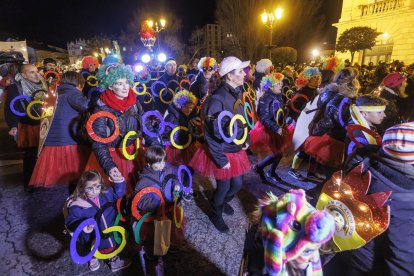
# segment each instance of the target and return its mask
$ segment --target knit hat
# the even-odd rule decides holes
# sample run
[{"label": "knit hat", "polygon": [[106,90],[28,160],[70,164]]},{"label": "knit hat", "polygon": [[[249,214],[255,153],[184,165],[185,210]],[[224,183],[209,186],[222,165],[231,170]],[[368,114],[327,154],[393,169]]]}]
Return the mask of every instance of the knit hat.
[{"label": "knit hat", "polygon": [[94,64],[95,66],[95,68],[97,68],[99,67],[99,63],[97,58],[93,56],[85,56],[84,58],[83,56],[82,63],[82,68],[84,69],[88,69],[89,67],[89,65]]},{"label": "knit hat", "polygon": [[[269,192],[266,198],[259,200],[259,209],[256,213],[260,220],[260,230],[262,235],[264,250],[264,257],[265,267],[269,275],[286,275],[286,263],[297,258],[309,247],[319,246],[332,238],[335,230],[335,222],[332,216],[326,210],[318,211],[306,201],[305,192],[301,189],[296,190],[291,190],[286,194],[278,198],[273,194]],[[312,267],[314,273],[320,272],[321,267],[319,255],[317,250],[312,257]]]},{"label": "knit hat", "polygon": [[245,61],[243,62],[239,59],[233,56],[230,56],[223,59],[220,65],[219,71],[219,75],[222,77],[229,73],[230,72],[237,69],[241,69],[247,67],[250,63],[250,61]]},{"label": "knit hat", "polygon": [[256,67],[256,71],[259,73],[265,73],[266,69],[272,66],[272,61],[269,59],[261,59],[261,60],[257,62]]},{"label": "knit hat", "polygon": [[397,73],[391,73],[386,76],[383,80],[383,83],[386,87],[393,88],[397,87],[403,83],[407,78],[405,75],[395,72]]},{"label": "knit hat", "polygon": [[382,148],[384,152],[388,155],[405,163],[414,164],[414,123],[405,123],[403,124],[399,124],[387,129],[383,137]]}]

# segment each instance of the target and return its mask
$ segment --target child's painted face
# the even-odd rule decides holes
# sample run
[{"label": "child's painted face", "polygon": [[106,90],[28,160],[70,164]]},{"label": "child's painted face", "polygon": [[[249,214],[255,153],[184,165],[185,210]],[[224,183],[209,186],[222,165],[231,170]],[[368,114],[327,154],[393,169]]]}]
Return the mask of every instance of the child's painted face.
[{"label": "child's painted face", "polygon": [[297,258],[291,261],[292,262],[294,267],[299,269],[303,270],[307,268],[310,262],[314,261],[313,259],[317,257],[319,247],[315,245],[311,245],[313,246],[308,246]]},{"label": "child's painted face", "polygon": [[195,106],[193,103],[186,103],[181,110],[182,111],[184,115],[188,117],[190,115],[193,110]]},{"label": "child's painted face", "polygon": [[99,181],[99,179],[95,180],[88,181],[86,182],[85,191],[86,196],[89,198],[94,198],[100,194],[102,186]]},{"label": "child's painted face", "polygon": [[367,122],[371,125],[373,124],[378,125],[382,123],[386,116],[385,112],[383,111],[377,112],[379,111],[375,111],[371,112],[362,112],[363,117],[365,118]]}]

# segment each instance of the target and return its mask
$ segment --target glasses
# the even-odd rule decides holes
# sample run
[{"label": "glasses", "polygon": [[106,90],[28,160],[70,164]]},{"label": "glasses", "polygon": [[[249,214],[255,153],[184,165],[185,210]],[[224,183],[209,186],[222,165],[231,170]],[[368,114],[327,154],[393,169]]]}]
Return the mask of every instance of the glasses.
[{"label": "glasses", "polygon": [[204,72],[208,72],[206,71],[210,72],[213,71],[213,68],[211,67],[203,67],[202,70]]},{"label": "glasses", "polygon": [[97,186],[87,187],[85,188],[85,192],[89,193],[93,193],[95,190],[99,192],[100,191],[102,186],[100,185],[95,185]]}]

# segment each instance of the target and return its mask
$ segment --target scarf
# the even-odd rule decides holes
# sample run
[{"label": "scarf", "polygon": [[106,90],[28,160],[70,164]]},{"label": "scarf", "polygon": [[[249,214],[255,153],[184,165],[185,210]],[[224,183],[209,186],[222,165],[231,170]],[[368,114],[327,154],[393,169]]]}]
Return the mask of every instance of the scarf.
[{"label": "scarf", "polygon": [[48,87],[46,83],[43,79],[38,83],[34,83],[26,79],[19,73],[17,73],[15,77],[15,80],[21,84],[24,96],[25,95],[31,97],[34,92],[41,90],[48,91]]},{"label": "scarf", "polygon": [[125,99],[121,100],[116,97],[114,93],[114,92],[109,89],[107,89],[100,95],[100,99],[108,106],[115,110],[123,112],[130,108],[132,106],[136,104],[136,97],[133,91],[130,88],[128,95]]}]

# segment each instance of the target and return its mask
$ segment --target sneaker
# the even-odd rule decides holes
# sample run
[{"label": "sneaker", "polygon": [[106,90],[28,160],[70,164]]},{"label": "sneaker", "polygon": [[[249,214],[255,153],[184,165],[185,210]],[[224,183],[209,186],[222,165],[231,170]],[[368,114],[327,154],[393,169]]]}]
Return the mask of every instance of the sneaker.
[{"label": "sneaker", "polygon": [[213,216],[211,219],[212,222],[216,229],[222,233],[227,233],[229,230],[228,226],[225,223],[222,217],[223,216]]},{"label": "sneaker", "polygon": [[307,174],[307,179],[314,182],[321,183],[325,181],[325,179],[313,173],[309,172]]},{"label": "sneaker", "polygon": [[223,211],[226,215],[232,215],[234,214],[234,210],[231,206],[231,205],[226,202],[225,204],[224,202]]},{"label": "sneaker", "polygon": [[93,258],[88,262],[88,266],[91,271],[95,271],[99,269],[100,267],[100,263],[98,259],[97,258]]},{"label": "sneaker", "polygon": [[116,272],[123,269],[128,267],[131,265],[132,261],[129,259],[121,259],[119,256],[115,256],[109,260],[109,265],[111,269],[112,272]]},{"label": "sneaker", "polygon": [[270,182],[273,183],[277,183],[282,181],[282,180],[275,172],[273,173],[270,172],[270,170],[265,173],[265,175],[266,179]]},{"label": "sneaker", "polygon": [[292,169],[291,168],[288,172],[289,175],[296,179],[300,181],[304,181],[305,180],[303,176],[297,171]]}]

